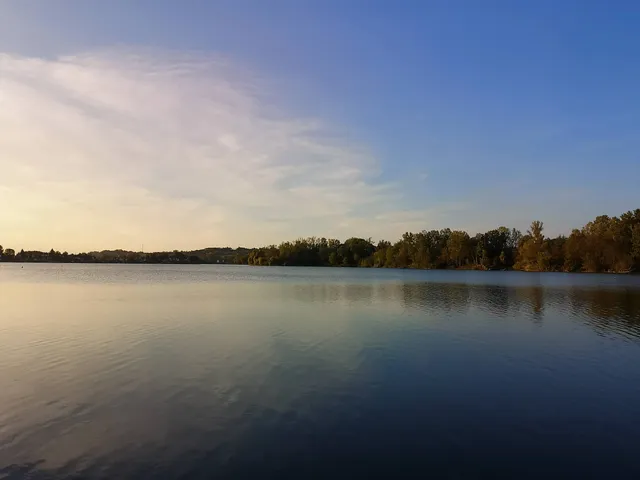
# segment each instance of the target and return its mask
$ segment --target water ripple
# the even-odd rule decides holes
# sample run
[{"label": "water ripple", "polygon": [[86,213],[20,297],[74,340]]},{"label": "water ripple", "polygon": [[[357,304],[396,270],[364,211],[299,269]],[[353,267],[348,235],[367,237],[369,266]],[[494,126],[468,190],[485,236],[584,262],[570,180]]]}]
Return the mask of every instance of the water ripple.
[{"label": "water ripple", "polygon": [[[512,272],[424,272],[335,269],[264,269],[196,267],[76,266],[57,271],[38,266],[0,271],[0,478],[60,479],[65,478],[150,478],[347,477],[397,475],[399,471],[427,472],[437,477],[466,478],[481,471],[494,477],[542,478],[550,469],[579,477],[640,478],[640,464],[633,449],[640,441],[640,282],[628,276],[525,275]],[[586,445],[597,454],[584,457]]]}]

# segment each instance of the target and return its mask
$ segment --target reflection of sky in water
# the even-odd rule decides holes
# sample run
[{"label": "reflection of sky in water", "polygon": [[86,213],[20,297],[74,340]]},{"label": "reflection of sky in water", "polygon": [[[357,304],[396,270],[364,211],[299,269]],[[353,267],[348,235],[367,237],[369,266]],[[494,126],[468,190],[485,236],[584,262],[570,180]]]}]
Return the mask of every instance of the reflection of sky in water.
[{"label": "reflection of sky in water", "polygon": [[[514,460],[502,460],[506,472],[524,458],[528,448],[541,449],[543,460],[562,450],[568,465],[585,444],[596,445],[601,457],[585,461],[589,468],[632,466],[634,456],[624,457],[632,444],[640,439],[640,390],[640,289],[629,276],[598,287],[601,276],[564,276],[560,279],[500,272],[484,274],[491,282],[481,285],[476,271],[468,283],[454,281],[454,272],[417,272],[334,269],[273,269],[276,280],[261,281],[272,269],[182,267],[110,266],[69,266],[59,275],[52,266],[26,266],[25,270],[2,266],[0,277],[0,344],[0,472],[24,477],[26,469],[58,479],[78,471],[90,477],[113,477],[252,473],[315,470],[329,475],[331,462],[368,463],[369,468],[383,470],[395,461],[417,466],[427,458],[439,473],[448,472],[447,462],[463,455],[467,460],[456,467],[458,473],[483,467],[495,448],[510,452]],[[567,285],[568,279],[579,279],[577,287]]]}]

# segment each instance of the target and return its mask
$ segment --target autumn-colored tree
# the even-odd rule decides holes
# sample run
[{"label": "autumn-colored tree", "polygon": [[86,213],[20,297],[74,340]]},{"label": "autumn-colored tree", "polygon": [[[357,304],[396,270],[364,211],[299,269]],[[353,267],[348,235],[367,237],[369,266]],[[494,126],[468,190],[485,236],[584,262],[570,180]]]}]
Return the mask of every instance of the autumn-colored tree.
[{"label": "autumn-colored tree", "polygon": [[543,229],[543,222],[537,220],[532,222],[530,228],[525,236],[522,237],[518,250],[518,254],[516,268],[529,271],[538,271],[548,269],[549,261],[550,256],[544,242]]},{"label": "autumn-colored tree", "polygon": [[599,216],[580,229],[574,229],[568,237],[544,238],[544,223],[535,220],[524,236],[517,230],[502,226],[473,236],[461,230],[423,230],[417,233],[406,232],[395,244],[382,240],[374,245],[371,239],[353,237],[345,241],[320,237],[301,238],[259,248],[208,248],[189,252],[177,251],[145,253],[119,250],[75,254],[61,253],[53,249],[47,252],[21,250],[16,256],[15,250],[0,248],[0,261],[43,262],[160,263],[231,263],[255,265],[380,267],[395,268],[461,268],[503,269],[510,268],[535,271],[600,272],[627,272],[640,270],[640,209],[623,213],[620,217]]},{"label": "autumn-colored tree", "polygon": [[463,231],[452,231],[447,241],[447,252],[450,262],[455,266],[459,267],[465,263],[470,253],[470,239],[468,234]]}]

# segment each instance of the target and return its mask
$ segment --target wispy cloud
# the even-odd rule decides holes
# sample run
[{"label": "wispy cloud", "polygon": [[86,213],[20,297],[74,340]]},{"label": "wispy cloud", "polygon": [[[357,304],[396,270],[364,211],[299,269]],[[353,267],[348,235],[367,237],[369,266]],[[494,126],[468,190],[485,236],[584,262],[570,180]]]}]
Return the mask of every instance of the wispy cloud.
[{"label": "wispy cloud", "polygon": [[253,245],[303,235],[384,235],[387,227],[381,215],[397,210],[402,191],[395,185],[380,180],[380,164],[366,147],[344,136],[318,119],[300,117],[279,109],[269,82],[223,58],[123,48],[54,59],[31,58],[0,55],[0,228],[4,242],[27,246],[77,249],[111,247],[135,248],[143,242],[151,248],[189,248],[216,244]]}]

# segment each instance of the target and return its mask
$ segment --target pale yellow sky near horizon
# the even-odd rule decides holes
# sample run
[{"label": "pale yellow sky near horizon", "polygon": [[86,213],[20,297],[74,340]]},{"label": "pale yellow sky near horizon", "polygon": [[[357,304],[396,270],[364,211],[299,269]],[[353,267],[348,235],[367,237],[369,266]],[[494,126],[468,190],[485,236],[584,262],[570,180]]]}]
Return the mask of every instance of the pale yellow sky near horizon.
[{"label": "pale yellow sky near horizon", "polygon": [[0,54],[0,205],[0,244],[17,249],[84,251],[121,248],[138,251],[143,243],[146,250],[193,249],[211,246],[256,246],[309,235],[343,238],[354,235],[394,239],[407,230],[420,230],[434,221],[440,229],[446,211],[461,208],[460,204],[428,210],[401,209],[402,187],[381,179],[378,159],[368,148],[315,118],[300,118],[277,106],[278,85],[225,58],[120,47],[60,58],[46,59]]}]

